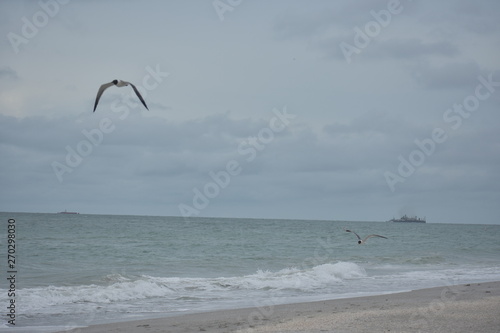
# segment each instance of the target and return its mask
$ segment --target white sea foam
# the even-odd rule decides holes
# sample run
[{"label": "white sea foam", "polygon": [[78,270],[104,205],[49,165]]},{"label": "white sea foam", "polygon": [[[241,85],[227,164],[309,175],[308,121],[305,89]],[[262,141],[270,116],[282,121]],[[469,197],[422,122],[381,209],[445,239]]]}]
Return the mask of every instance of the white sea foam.
[{"label": "white sea foam", "polygon": [[[57,314],[65,306],[78,305],[83,312],[88,305],[101,306],[108,304],[134,301],[143,299],[158,298],[172,299],[182,297],[202,298],[208,295],[226,294],[243,290],[249,291],[294,290],[305,292],[340,284],[346,280],[365,277],[366,273],[362,267],[354,263],[346,262],[340,262],[331,264],[323,264],[304,270],[293,268],[282,269],[276,272],[259,270],[254,274],[244,276],[209,278],[156,277],[146,275],[133,278],[115,274],[107,276],[101,280],[106,283],[75,286],[55,286],[20,289],[19,294],[19,304],[22,304],[24,313],[46,313],[53,309]],[[73,309],[67,307],[65,311],[74,312],[78,306]]]},{"label": "white sea foam", "polygon": [[476,275],[481,274],[480,279],[495,279],[498,275],[495,269],[474,271],[463,269],[448,270],[395,272],[389,275],[369,276],[361,265],[350,262],[336,262],[338,263],[321,264],[305,270],[292,267],[273,272],[260,270],[250,275],[230,277],[204,278],[158,277],[151,276],[127,277],[117,274],[104,277],[101,284],[95,284],[75,286],[52,286],[41,288],[27,288],[19,290],[18,303],[24,313],[32,315],[46,313],[77,313],[79,308],[83,313],[90,308],[96,308],[114,304],[126,304],[141,300],[161,299],[170,301],[174,300],[193,301],[209,298],[230,299],[238,298],[239,294],[279,292],[283,295],[290,293],[310,294],[319,291],[339,292],[350,286],[351,291],[372,292],[374,288],[363,290],[355,287],[360,281],[365,284],[369,279],[372,286],[378,285],[386,291],[391,291],[390,287],[404,289],[407,282],[433,280],[433,284],[458,282],[469,279],[471,274]]},{"label": "white sea foam", "polygon": [[281,270],[277,272],[265,271],[260,270],[255,274],[237,278],[221,279],[221,282],[240,288],[253,289],[275,289],[279,290],[284,289],[297,289],[302,291],[306,291],[326,286],[332,284],[337,284],[346,279],[360,277],[366,275],[364,269],[356,264],[347,262],[341,262],[333,264],[324,264],[312,267],[311,269],[302,270],[297,268],[289,268]]},{"label": "white sea foam", "polygon": [[94,284],[90,285],[57,287],[53,286],[42,288],[21,289],[19,292],[19,303],[25,305],[25,310],[31,312],[35,312],[40,309],[45,309],[52,306],[67,304],[90,303],[105,304],[141,299],[149,297],[159,297],[174,293],[167,285],[155,281],[155,279],[146,277],[142,277],[136,280],[131,280],[124,278],[122,282],[117,282],[107,285],[98,285]]}]

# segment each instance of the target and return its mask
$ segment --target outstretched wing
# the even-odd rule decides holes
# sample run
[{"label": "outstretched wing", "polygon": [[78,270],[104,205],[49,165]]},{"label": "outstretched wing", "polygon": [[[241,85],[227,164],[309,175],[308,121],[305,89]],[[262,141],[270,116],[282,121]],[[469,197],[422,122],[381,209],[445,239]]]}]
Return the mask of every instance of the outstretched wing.
[{"label": "outstretched wing", "polygon": [[355,232],[344,228],[344,229],[346,232],[350,232],[354,234],[355,234],[359,241],[360,240],[361,240],[360,236],[356,233]]},{"label": "outstretched wing", "polygon": [[371,235],[366,236],[363,240],[364,243],[368,238],[373,237],[378,237],[382,238],[387,239],[387,237],[375,234],[371,234]]},{"label": "outstretched wing", "polygon": [[131,85],[133,89],[137,96],[140,100],[147,110],[149,110],[143,98],[136,87],[132,83],[128,82],[127,83]]},{"label": "outstretched wing", "polygon": [[96,98],[93,112],[95,112],[96,108],[101,97],[104,91],[111,86],[115,85],[113,84],[115,83],[111,82],[109,83],[108,83],[101,85],[97,93],[97,94]]}]

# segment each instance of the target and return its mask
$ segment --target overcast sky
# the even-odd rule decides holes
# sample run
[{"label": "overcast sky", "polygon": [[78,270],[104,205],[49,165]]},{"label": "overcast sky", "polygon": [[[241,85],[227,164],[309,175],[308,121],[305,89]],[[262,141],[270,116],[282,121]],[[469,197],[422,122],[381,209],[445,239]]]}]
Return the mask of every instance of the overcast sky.
[{"label": "overcast sky", "polygon": [[[0,167],[0,211],[57,212],[65,209],[82,213],[384,221],[402,214],[419,215],[435,223],[500,223],[500,3],[496,1],[331,1],[287,0],[71,1],[65,0],[1,1],[0,6]],[[130,80],[142,92],[150,111],[141,105],[130,87],[111,87],[105,92],[94,114],[93,108],[98,86],[114,79]]]}]

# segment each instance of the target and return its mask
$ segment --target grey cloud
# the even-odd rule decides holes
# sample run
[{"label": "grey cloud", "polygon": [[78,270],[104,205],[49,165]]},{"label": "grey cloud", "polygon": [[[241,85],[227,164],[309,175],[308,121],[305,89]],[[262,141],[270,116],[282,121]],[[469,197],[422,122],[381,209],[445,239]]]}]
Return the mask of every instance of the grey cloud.
[{"label": "grey cloud", "polygon": [[[231,159],[243,159],[238,152],[238,146],[244,140],[257,135],[261,129],[269,126],[269,120],[234,119],[227,114],[218,114],[181,123],[173,123],[164,119],[143,117],[139,114],[130,114],[125,122],[117,117],[108,119],[114,129],[109,133],[97,134],[100,120],[106,118],[95,114],[83,115],[77,123],[71,118],[50,119],[39,117],[28,117],[20,119],[0,115],[0,138],[3,144],[2,156],[14,156],[22,154],[28,156],[42,154],[47,164],[45,170],[51,173],[51,162],[56,161],[64,164],[68,153],[66,146],[76,151],[82,141],[92,141],[85,135],[94,135],[96,141],[101,141],[96,145],[92,144],[92,152],[83,159],[82,168],[96,169],[91,173],[93,177],[114,168],[120,168],[121,172],[130,172],[138,176],[145,175],[151,176],[160,175],[205,173],[224,166]],[[286,130],[275,134],[275,142],[290,135]],[[71,178],[73,174],[68,174],[66,178]],[[123,167],[134,166],[129,169]]]},{"label": "grey cloud", "polygon": [[[339,202],[339,197],[353,199],[387,192],[383,174],[387,169],[397,167],[398,154],[406,155],[414,148],[413,140],[428,132],[416,125],[382,112],[372,112],[356,118],[350,122],[341,124],[333,122],[324,126],[325,139],[305,125],[292,126],[288,132],[278,136],[261,151],[254,160],[248,162],[237,153],[237,146],[242,139],[255,134],[268,123],[260,120],[233,119],[226,113],[175,124],[160,119],[131,116],[122,124],[117,119],[115,132],[107,134],[103,142],[60,184],[56,179],[50,166],[51,161],[64,159],[64,144],[75,146],[83,137],[80,132],[82,128],[89,128],[90,122],[77,125],[70,119],[58,119],[59,126],[39,126],[39,132],[22,131],[45,123],[39,119],[26,119],[22,121],[2,118],[2,142],[10,143],[1,147],[4,164],[1,183],[17,188],[12,194],[14,199],[20,199],[27,190],[20,178],[5,175],[18,175],[30,180],[29,185],[38,187],[29,194],[39,203],[45,203],[46,193],[53,193],[53,197],[66,202],[79,201],[77,206],[105,212],[106,208],[101,206],[101,197],[110,197],[106,204],[117,209],[139,209],[139,204],[149,206],[153,201],[152,209],[176,212],[176,204],[192,200],[193,188],[201,188],[211,180],[209,172],[222,170],[229,159],[236,159],[241,163],[242,173],[231,180],[231,185],[221,193],[204,213],[217,215],[229,211],[230,199],[239,198],[247,203],[240,213],[249,212],[247,204],[253,203],[267,208],[267,200],[273,198],[276,207],[292,202],[307,200],[314,207],[314,201],[327,199]],[[466,188],[475,192],[491,178],[480,164],[496,165],[498,134],[493,131],[480,137],[457,135],[438,148],[421,169],[402,186],[399,193],[412,193],[429,191],[437,186],[452,190],[460,175],[469,177]],[[485,150],[474,149],[478,143],[489,140]],[[491,191],[497,191],[497,185],[488,184]],[[134,203],[135,198],[141,198],[140,203]],[[39,138],[45,138],[42,147]],[[5,132],[7,126],[11,131]]]},{"label": "grey cloud", "polygon": [[380,57],[391,58],[409,59],[418,58],[425,56],[431,56],[454,57],[460,53],[457,46],[447,41],[431,42],[425,42],[417,38],[412,38],[410,39],[393,39],[377,41],[373,46],[373,48],[367,50],[367,54],[374,54]]},{"label": "grey cloud", "polygon": [[500,10],[500,2],[492,0],[476,2],[465,0],[443,3],[436,2],[429,6],[420,6],[421,11],[417,18],[423,24],[429,24],[436,26],[436,30],[447,31],[456,34],[467,32],[480,35],[489,35],[497,33],[500,29],[498,14]]},{"label": "grey cloud", "polygon": [[0,115],[0,141],[6,146],[12,147],[14,149],[52,153],[57,151],[58,147],[64,147],[64,141],[77,139],[75,132],[76,128],[74,120],[65,119],[55,122],[45,117],[38,116],[22,118]]},{"label": "grey cloud", "polygon": [[8,66],[2,66],[4,67],[0,67],[0,79],[7,79],[14,80],[19,78],[18,74],[15,70]]},{"label": "grey cloud", "polygon": [[335,2],[329,1],[319,2],[310,8],[302,8],[300,12],[295,12],[291,11],[283,13],[275,22],[273,28],[273,32],[278,39],[287,39],[304,38],[312,40],[320,38],[324,38],[324,34],[334,31],[337,33],[341,31],[352,30],[355,26],[363,24],[374,18],[369,14],[372,10],[377,11],[387,8],[387,1],[381,0],[366,2],[338,1]]},{"label": "grey cloud", "polygon": [[[429,42],[424,42],[422,39],[416,38],[403,39],[403,38],[385,40],[380,38],[373,41],[365,48],[360,50],[359,55],[354,53],[354,57],[362,57],[364,61],[376,61],[392,59],[405,60],[416,60],[425,59],[432,57],[453,58],[459,55],[460,51],[458,47],[452,43],[447,41]],[[324,53],[326,57],[335,59],[345,61],[345,56],[340,46],[342,42],[354,46],[353,41],[354,33],[341,36],[330,37],[317,41],[317,47]]]},{"label": "grey cloud", "polygon": [[477,63],[473,62],[463,63],[456,62],[443,64],[442,66],[432,65],[427,62],[421,62],[413,71],[412,75],[417,82],[426,89],[443,89],[464,88],[468,88],[472,89],[477,83],[477,77],[481,72],[481,71]]}]

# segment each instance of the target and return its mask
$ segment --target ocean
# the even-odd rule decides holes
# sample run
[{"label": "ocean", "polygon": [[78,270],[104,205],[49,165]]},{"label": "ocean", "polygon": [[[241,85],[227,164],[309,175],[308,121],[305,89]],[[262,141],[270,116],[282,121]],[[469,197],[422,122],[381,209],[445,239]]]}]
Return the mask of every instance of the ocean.
[{"label": "ocean", "polygon": [[[323,221],[225,218],[200,218],[67,214],[0,213],[0,243],[2,275],[0,290],[1,321],[0,331],[9,331],[14,327],[16,332],[50,332],[101,323],[176,315],[214,310],[249,307],[262,310],[280,304],[390,293],[439,286],[500,280],[500,225],[486,224],[492,221],[472,221],[479,224],[462,224]],[[374,233],[385,236],[389,239],[371,238],[364,244],[358,245],[354,234],[343,231],[345,226],[363,236]],[[12,318],[12,300],[14,304],[15,327],[7,323]]]}]

